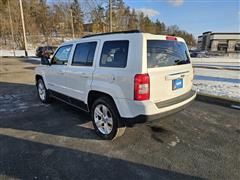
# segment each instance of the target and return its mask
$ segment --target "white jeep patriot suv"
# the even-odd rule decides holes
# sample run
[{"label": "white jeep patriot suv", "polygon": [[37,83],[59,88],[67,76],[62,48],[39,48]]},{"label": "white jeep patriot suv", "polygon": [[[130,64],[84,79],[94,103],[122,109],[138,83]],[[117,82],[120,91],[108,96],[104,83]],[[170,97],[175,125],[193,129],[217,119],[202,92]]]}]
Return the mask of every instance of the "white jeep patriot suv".
[{"label": "white jeep patriot suv", "polygon": [[93,125],[98,135],[105,139],[111,139],[123,133],[126,125],[132,122],[144,121],[161,117],[180,110],[195,98],[196,93],[192,90],[193,70],[186,44],[183,38],[163,35],[155,35],[147,33],[142,33],[138,31],[127,31],[123,32],[108,33],[86,36],[80,39],[64,43],[60,45],[50,60],[42,58],[40,65],[36,68],[36,83],[40,100],[44,103],[49,103],[51,98],[56,98],[90,113]]}]

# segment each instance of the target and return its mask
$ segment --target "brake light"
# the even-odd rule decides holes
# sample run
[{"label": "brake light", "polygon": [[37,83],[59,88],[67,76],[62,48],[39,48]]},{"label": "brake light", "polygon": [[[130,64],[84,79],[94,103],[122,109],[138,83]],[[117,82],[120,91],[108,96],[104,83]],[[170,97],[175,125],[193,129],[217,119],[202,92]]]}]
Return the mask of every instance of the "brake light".
[{"label": "brake light", "polygon": [[173,36],[166,36],[166,40],[177,40],[177,38]]},{"label": "brake light", "polygon": [[150,79],[148,74],[136,74],[134,78],[134,100],[141,101],[145,100],[149,100],[150,94]]}]

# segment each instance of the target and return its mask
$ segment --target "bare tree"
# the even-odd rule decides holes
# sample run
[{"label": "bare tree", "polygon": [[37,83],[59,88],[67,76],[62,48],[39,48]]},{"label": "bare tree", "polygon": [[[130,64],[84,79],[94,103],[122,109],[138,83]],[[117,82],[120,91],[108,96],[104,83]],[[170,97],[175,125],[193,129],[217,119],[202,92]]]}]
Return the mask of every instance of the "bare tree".
[{"label": "bare tree", "polygon": [[[36,45],[49,44],[57,44],[64,40],[72,38],[73,30],[75,37],[79,37],[86,33],[100,33],[109,31],[109,0],[62,0],[56,0],[50,3],[46,0],[22,0],[23,2],[24,15],[27,39],[30,48],[34,48]],[[138,13],[126,5],[123,0],[112,0],[112,31],[118,31],[138,29],[144,32],[148,32],[158,34],[174,34],[183,37],[190,46],[195,46],[196,41],[193,35],[181,29],[175,25],[167,27],[164,23],[159,20],[153,21],[143,13]],[[12,21],[12,25],[14,32],[12,37],[10,22],[9,24],[9,12],[7,4],[7,0],[0,0],[0,40],[1,46],[11,47],[13,40],[13,36],[16,43],[16,47],[23,50],[24,44],[20,13],[18,1],[9,0],[9,4],[11,8]]]}]

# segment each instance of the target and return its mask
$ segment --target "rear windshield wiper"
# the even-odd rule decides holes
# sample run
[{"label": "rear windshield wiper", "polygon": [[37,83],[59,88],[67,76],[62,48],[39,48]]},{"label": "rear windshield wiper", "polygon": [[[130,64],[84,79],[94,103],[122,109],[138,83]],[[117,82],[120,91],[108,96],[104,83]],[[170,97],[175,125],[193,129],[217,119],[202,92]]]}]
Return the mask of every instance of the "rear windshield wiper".
[{"label": "rear windshield wiper", "polygon": [[177,64],[176,65],[186,64],[190,63],[189,62],[188,58],[187,60],[177,60],[173,61]]}]

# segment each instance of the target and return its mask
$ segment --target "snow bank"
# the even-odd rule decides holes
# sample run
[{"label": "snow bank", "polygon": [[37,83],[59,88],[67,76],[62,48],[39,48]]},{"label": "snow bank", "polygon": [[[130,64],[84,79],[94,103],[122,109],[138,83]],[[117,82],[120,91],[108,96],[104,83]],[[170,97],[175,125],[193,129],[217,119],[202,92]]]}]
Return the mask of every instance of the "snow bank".
[{"label": "snow bank", "polygon": [[204,64],[206,63],[197,63],[199,64],[195,64],[192,66],[196,68],[199,67],[206,68],[221,69],[237,70],[240,70],[240,64],[236,64],[232,65],[234,63],[228,64],[218,63],[206,64],[208,63]]},{"label": "snow bank", "polygon": [[199,92],[206,94],[214,95],[219,96],[240,100],[240,75],[239,71],[219,70],[209,69],[195,68],[195,75],[193,83],[193,89],[197,90]]},{"label": "snow bank", "polygon": [[222,84],[224,83],[209,82],[207,83],[203,81],[194,81],[194,84],[193,89],[197,91],[198,92],[205,94],[213,95],[221,97],[226,97],[235,100],[240,100],[240,96],[239,93],[240,89],[240,85],[235,84],[226,84],[228,83]]},{"label": "snow bank", "polygon": [[[6,56],[14,56],[14,54],[13,50],[0,50],[0,55],[1,57]],[[15,56],[20,57],[21,56],[25,56],[25,51],[23,50],[15,50]],[[35,50],[28,50],[27,53],[28,51],[28,56],[35,56]]]},{"label": "snow bank", "polygon": [[224,57],[212,57],[208,58],[191,58],[193,64],[198,63],[240,63],[240,58],[236,58]]},{"label": "snow bank", "polygon": [[235,58],[223,57],[215,57],[213,58],[192,58],[192,62],[194,67],[204,67],[208,68],[223,69],[240,70],[240,59]]}]

